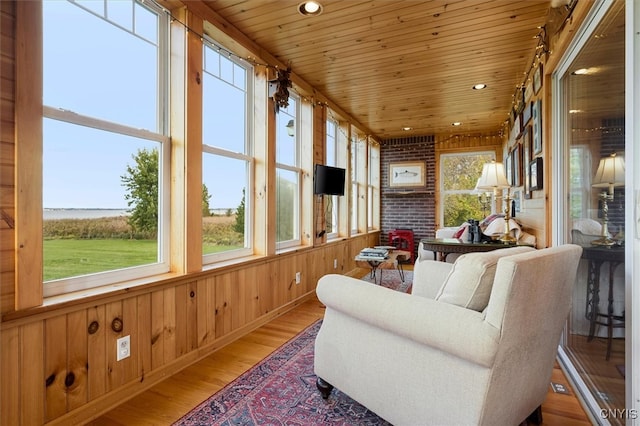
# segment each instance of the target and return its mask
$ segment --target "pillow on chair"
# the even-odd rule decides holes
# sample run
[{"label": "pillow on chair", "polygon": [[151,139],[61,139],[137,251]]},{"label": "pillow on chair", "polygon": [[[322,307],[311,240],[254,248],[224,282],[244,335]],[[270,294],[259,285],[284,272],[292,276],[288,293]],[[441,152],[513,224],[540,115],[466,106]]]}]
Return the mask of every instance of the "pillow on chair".
[{"label": "pillow on chair", "polygon": [[489,300],[498,260],[503,257],[535,250],[531,247],[512,247],[514,248],[499,249],[487,252],[473,253],[464,254],[457,259],[436,296],[435,300],[482,312],[485,308]]}]

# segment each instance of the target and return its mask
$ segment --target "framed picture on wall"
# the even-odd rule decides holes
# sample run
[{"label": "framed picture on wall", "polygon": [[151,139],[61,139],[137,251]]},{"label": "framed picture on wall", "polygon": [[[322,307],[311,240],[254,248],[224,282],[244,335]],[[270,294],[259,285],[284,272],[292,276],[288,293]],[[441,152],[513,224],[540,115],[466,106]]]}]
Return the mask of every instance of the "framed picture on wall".
[{"label": "framed picture on wall", "polygon": [[533,145],[532,149],[534,155],[540,154],[542,151],[542,135],[541,102],[539,99],[534,102],[532,110],[532,132],[533,130],[532,139]]},{"label": "framed picture on wall", "polygon": [[512,192],[512,200],[514,201],[513,206],[514,207],[512,211],[511,212],[511,216],[515,218],[517,213],[521,212],[521,190],[517,190]]},{"label": "framed picture on wall", "polygon": [[516,143],[511,153],[512,175],[511,185],[517,187],[521,186],[522,168],[522,156],[521,143]]},{"label": "framed picture on wall", "polygon": [[391,163],[389,167],[389,187],[417,187],[425,185],[425,173],[426,169],[425,162],[419,162],[405,162]]},{"label": "framed picture on wall", "polygon": [[542,85],[542,64],[540,63],[534,71],[533,78],[533,89],[535,94],[538,94]]},{"label": "framed picture on wall", "polygon": [[527,125],[531,119],[532,115],[532,107],[533,103],[532,102],[526,104],[522,114],[522,123],[521,123],[523,127]]},{"label": "framed picture on wall", "polygon": [[518,113],[513,123],[513,126],[510,133],[510,141],[514,141],[520,137],[521,131],[521,114]]},{"label": "framed picture on wall", "polygon": [[531,199],[531,191],[529,181],[529,164],[531,160],[532,132],[532,125],[526,126],[524,131],[522,140],[523,140],[522,150],[523,160],[523,199]]},{"label": "framed picture on wall", "polygon": [[541,157],[537,157],[532,160],[529,164],[530,184],[530,188],[533,192],[533,190],[539,190],[543,188],[543,170],[542,166],[543,166]]}]

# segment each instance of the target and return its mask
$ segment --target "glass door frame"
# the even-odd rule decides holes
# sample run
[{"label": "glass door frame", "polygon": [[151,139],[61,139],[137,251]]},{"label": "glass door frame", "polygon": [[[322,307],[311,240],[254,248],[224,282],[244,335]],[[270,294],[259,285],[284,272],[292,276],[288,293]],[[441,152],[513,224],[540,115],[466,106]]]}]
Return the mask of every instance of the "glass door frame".
[{"label": "glass door frame", "polygon": [[[640,84],[635,83],[634,76],[640,75],[640,37],[636,40],[636,34],[640,34],[640,6],[633,0],[626,0],[625,5],[626,22],[625,51],[625,142],[626,172],[625,199],[630,201],[625,208],[625,228],[629,237],[625,243],[625,310],[629,313],[625,326],[625,363],[628,375],[625,381],[625,401],[627,425],[640,426],[640,374],[633,374],[640,371],[640,357],[633,358],[632,354],[640,354],[640,315],[633,312],[640,312],[640,288],[634,289],[633,283],[640,285],[640,267],[634,267],[634,259],[640,255],[640,168],[634,168],[633,164],[640,164],[640,126],[633,125],[640,120],[640,108],[633,107],[640,104]],[[552,207],[556,214],[552,214],[552,245],[565,244],[569,239],[569,230],[563,213],[568,210],[567,186],[569,172],[565,160],[569,154],[567,115],[563,113],[568,102],[562,86],[562,79],[569,67],[612,5],[611,1],[597,0],[552,74],[552,128],[551,134],[552,172]],[[564,348],[568,341],[566,326],[558,353],[560,364],[574,384],[579,397],[585,405],[587,413],[596,424],[610,425],[593,395],[581,377]],[[634,145],[639,147],[634,151]]]}]

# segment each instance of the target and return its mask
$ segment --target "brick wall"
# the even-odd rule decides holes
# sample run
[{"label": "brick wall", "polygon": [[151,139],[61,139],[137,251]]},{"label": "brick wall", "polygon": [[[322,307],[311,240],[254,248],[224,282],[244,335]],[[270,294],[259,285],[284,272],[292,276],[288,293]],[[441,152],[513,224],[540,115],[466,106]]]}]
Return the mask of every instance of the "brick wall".
[{"label": "brick wall", "polygon": [[[411,229],[414,234],[414,254],[417,253],[417,246],[421,238],[432,238],[435,234],[435,159],[434,136],[417,137],[386,140],[381,142],[381,244],[385,245],[389,244],[388,237],[389,232],[396,229]],[[426,166],[426,185],[422,187],[393,188],[389,187],[389,163],[424,161]]]}]

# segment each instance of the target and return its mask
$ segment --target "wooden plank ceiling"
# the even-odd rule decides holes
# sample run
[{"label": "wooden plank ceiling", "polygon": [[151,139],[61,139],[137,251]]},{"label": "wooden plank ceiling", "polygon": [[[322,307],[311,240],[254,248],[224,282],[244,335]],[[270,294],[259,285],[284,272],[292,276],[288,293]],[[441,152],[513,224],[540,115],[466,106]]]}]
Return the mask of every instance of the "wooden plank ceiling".
[{"label": "wooden plank ceiling", "polygon": [[[393,1],[321,0],[323,11],[319,16],[302,16],[298,11],[299,0],[205,0],[205,4],[249,38],[283,63],[291,65],[292,71],[321,92],[380,139],[437,134],[495,134],[500,131],[512,107],[515,90],[525,80],[524,73],[532,66],[540,33],[551,9],[549,0],[439,0],[425,1],[407,0]],[[485,83],[488,87],[483,90],[472,90],[475,83]],[[460,127],[453,127],[452,122],[462,122]],[[402,127],[412,127],[408,132]]]}]

